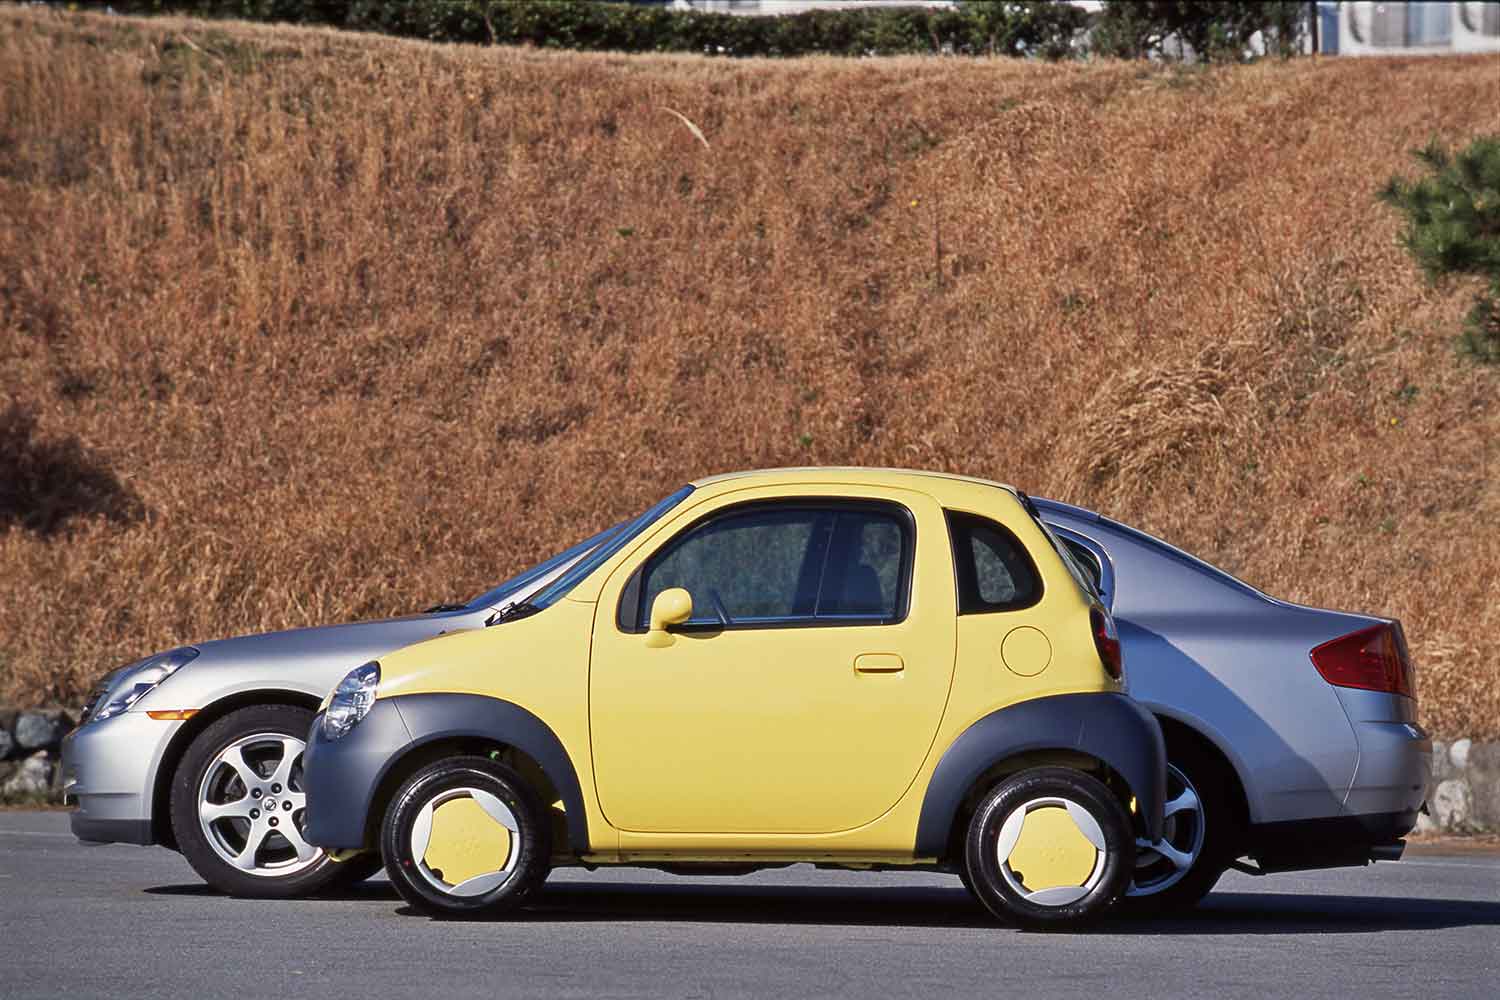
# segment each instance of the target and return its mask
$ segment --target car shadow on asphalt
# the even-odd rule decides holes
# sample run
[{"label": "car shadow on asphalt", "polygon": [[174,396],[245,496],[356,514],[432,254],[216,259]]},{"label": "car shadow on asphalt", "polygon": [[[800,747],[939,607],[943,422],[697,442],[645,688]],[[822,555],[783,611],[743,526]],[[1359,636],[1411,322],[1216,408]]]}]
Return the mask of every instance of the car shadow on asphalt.
[{"label": "car shadow on asphalt", "polygon": [[[679,922],[698,923],[957,928],[991,928],[998,925],[961,887],[880,887],[638,883],[569,881],[549,883],[521,912],[493,918],[495,923]],[[1095,934],[1197,936],[1264,934],[1330,934],[1488,926],[1500,926],[1500,902],[1416,898],[1309,894],[1216,892],[1190,913],[1161,918],[1117,912],[1092,929]],[[325,900],[397,904],[397,914],[426,916],[403,903],[387,881],[372,881],[307,900],[288,900],[285,905],[314,905]],[[202,884],[148,887],[149,894],[232,899]]]},{"label": "car shadow on asphalt", "polygon": [[[641,921],[915,927],[996,927],[996,921],[961,888],[876,888],[771,886],[624,884],[589,885],[572,882],[550,886],[520,914],[497,919],[533,922]],[[1094,933],[1133,935],[1332,934],[1500,925],[1500,903],[1455,900],[1233,892],[1213,894],[1191,913],[1166,918],[1120,913],[1101,921]],[[403,906],[399,912],[417,915],[416,909]]]}]

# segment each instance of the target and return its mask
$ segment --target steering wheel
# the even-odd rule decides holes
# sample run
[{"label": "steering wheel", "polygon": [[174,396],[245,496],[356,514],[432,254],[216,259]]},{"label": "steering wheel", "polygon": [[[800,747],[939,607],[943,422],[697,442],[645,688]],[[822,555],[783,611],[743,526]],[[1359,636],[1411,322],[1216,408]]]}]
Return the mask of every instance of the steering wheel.
[{"label": "steering wheel", "polygon": [[708,594],[712,606],[722,625],[726,626],[731,624],[731,619],[728,613],[719,593],[716,589],[710,588]]}]

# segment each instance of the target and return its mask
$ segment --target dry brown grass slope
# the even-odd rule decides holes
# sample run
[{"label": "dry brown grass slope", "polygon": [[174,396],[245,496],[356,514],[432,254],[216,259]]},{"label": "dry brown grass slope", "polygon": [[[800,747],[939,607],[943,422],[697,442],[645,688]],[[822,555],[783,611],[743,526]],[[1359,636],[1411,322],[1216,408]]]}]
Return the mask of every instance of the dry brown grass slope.
[{"label": "dry brown grass slope", "polygon": [[[1056,66],[950,60],[740,62],[447,48],[323,32],[61,15],[0,10],[0,396],[0,455],[12,480],[0,496],[0,698],[75,699],[95,673],[141,653],[205,637],[387,614],[470,593],[699,475],[734,468],[810,463],[891,464],[981,474],[1099,509],[1168,538],[1285,599],[1399,615],[1412,638],[1427,720],[1442,734],[1500,735],[1500,427],[1496,374],[1459,365],[1450,347],[1468,292],[1427,287],[1396,243],[1397,224],[1373,193],[1432,134],[1455,141],[1500,128],[1500,63],[1493,58],[1305,61],[1199,72],[1114,64]],[[706,146],[667,107],[702,127]]]}]

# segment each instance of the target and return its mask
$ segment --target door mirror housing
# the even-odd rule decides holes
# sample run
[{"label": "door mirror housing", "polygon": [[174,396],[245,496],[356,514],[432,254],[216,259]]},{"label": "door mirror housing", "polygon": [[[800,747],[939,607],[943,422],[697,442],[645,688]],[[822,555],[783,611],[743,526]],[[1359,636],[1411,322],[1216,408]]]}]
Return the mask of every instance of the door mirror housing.
[{"label": "door mirror housing", "polygon": [[693,609],[692,597],[688,591],[682,588],[668,588],[657,595],[652,604],[650,615],[650,626],[645,645],[654,648],[670,646],[675,641],[668,631],[671,627],[685,622],[692,617]]}]

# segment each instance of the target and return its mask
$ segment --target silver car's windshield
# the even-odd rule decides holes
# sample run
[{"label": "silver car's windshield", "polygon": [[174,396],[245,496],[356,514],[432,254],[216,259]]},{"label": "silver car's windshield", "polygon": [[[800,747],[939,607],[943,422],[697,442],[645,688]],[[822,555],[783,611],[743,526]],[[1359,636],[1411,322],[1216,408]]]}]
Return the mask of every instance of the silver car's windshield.
[{"label": "silver car's windshield", "polygon": [[623,525],[611,536],[580,560],[528,602],[531,609],[540,610],[547,608],[563,597],[597,568],[658,519],[685,499],[692,492],[693,486],[684,486]]},{"label": "silver car's windshield", "polygon": [[465,605],[466,610],[477,610],[487,607],[493,607],[506,602],[507,598],[546,576],[553,571],[580,557],[623,528],[626,522],[622,522],[579,543],[520,573],[479,595]]}]

